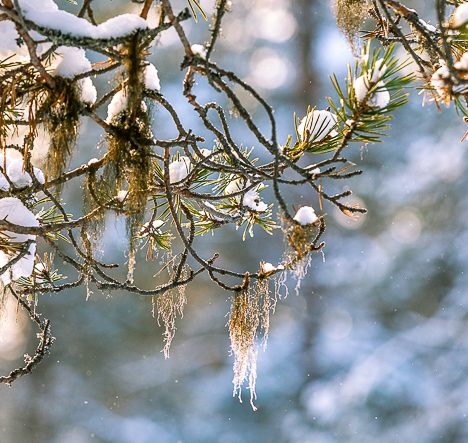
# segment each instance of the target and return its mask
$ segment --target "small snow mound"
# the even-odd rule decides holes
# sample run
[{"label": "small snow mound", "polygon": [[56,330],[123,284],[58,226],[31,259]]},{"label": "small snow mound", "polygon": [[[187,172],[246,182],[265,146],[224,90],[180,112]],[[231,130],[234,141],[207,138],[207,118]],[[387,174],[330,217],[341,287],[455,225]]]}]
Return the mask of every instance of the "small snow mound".
[{"label": "small snow mound", "polygon": [[72,80],[76,75],[92,70],[92,66],[90,62],[87,58],[83,49],[72,47],[61,46],[56,50],[57,58],[54,62],[55,66],[54,70],[51,74]]},{"label": "small snow mound", "polygon": [[207,50],[204,45],[198,44],[195,44],[191,45],[191,50],[193,54],[193,55],[201,57],[202,59],[206,59],[207,54]]},{"label": "small snow mound", "polygon": [[[16,225],[26,227],[38,227],[39,223],[35,216],[18,198],[12,197],[9,197],[0,199],[0,219],[5,220]],[[22,277],[28,277],[33,273],[36,243],[30,244],[27,253],[15,263],[8,268],[4,273],[0,275],[0,278],[5,285]],[[16,233],[4,230],[1,234],[5,238],[11,243],[23,243],[29,240],[35,240],[36,236],[32,235]],[[15,252],[11,252],[2,250],[0,253],[0,268],[6,265],[16,256]]]},{"label": "small snow mound", "polygon": [[233,180],[227,185],[224,191],[225,195],[233,194],[241,191],[247,187],[248,187],[250,183],[249,182],[245,183],[245,180],[241,177]]},{"label": "small snow mound", "polygon": [[390,95],[389,91],[385,87],[385,83],[381,81],[376,84],[376,89],[369,95],[369,91],[373,88],[375,84],[370,81],[367,76],[363,75],[355,79],[354,85],[354,89],[356,98],[359,103],[363,103],[365,101],[368,106],[375,109],[382,109],[388,106],[390,102]]},{"label": "small snow mound", "polygon": [[337,122],[337,118],[335,114],[325,110],[311,110],[301,121],[297,129],[301,141],[306,142],[319,142],[329,136],[335,136],[337,133],[335,129]]},{"label": "small snow mound", "polygon": [[175,183],[179,182],[183,180],[188,176],[191,171],[192,167],[189,157],[185,156],[181,156],[178,160],[175,160],[169,164],[169,175],[170,183]]},{"label": "small snow mound", "polygon": [[243,201],[243,205],[250,209],[255,211],[258,212],[265,212],[268,208],[267,204],[262,201],[257,191],[252,189],[247,192],[244,196]]},{"label": "small snow mound", "polygon": [[124,202],[128,195],[128,191],[126,190],[122,190],[118,192],[116,197],[117,199],[120,203]]},{"label": "small snow mound", "polygon": [[468,52],[465,52],[462,56],[459,61],[457,61],[454,65],[455,69],[464,71],[468,71]]},{"label": "small snow mound", "polygon": [[91,105],[95,103],[97,98],[97,91],[89,76],[78,81],[80,100],[84,103]]},{"label": "small snow mound", "polygon": [[452,20],[453,27],[458,28],[468,24],[468,3],[464,3],[464,4],[459,5],[456,9],[453,16],[453,22]]},{"label": "small snow mound", "polygon": [[314,209],[311,207],[307,206],[303,206],[297,211],[293,219],[299,224],[304,226],[309,225],[315,223],[318,219]]},{"label": "small snow mound", "polygon": [[160,91],[160,80],[158,75],[158,71],[156,67],[152,64],[150,63],[145,67],[144,76],[144,84],[147,89],[151,90]]},{"label": "small snow mound", "polygon": [[312,174],[317,175],[321,173],[321,172],[320,168],[317,167],[313,168],[314,165],[311,165],[305,168],[306,169]]},{"label": "small snow mound", "polygon": [[[24,171],[23,166],[24,166],[23,159],[19,158],[12,158],[8,155],[5,162],[0,162],[0,166],[2,170],[6,167],[6,171],[0,173],[0,190],[5,191],[10,190],[10,183],[16,188],[22,188],[30,186],[33,184],[32,178],[28,172]],[[33,167],[33,172],[35,177],[40,184],[45,184],[45,178],[43,173],[39,168]]]},{"label": "small snow mound", "polygon": [[283,270],[284,270],[284,266],[282,265],[275,266],[272,264],[268,262],[262,262],[261,265],[261,271],[265,274],[269,274],[276,271]]},{"label": "small snow mound", "polygon": [[113,96],[111,101],[108,106],[106,122],[109,123],[120,113],[126,109],[128,104],[128,98],[125,90],[120,90]]}]

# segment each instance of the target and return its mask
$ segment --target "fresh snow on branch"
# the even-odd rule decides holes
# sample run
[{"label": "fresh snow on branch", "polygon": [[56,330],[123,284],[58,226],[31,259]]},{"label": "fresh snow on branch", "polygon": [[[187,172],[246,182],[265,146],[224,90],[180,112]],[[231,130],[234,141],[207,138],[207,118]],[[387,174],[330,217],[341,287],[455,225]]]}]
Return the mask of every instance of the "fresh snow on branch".
[{"label": "fresh snow on branch", "polygon": [[117,38],[129,35],[138,30],[148,29],[148,24],[146,20],[135,14],[123,14],[112,18],[96,26],[91,23],[87,20],[76,16],[66,11],[59,9],[57,5],[51,0],[18,0],[25,18],[36,24],[37,26],[58,31],[64,34],[69,34],[78,37],[85,37],[95,39],[108,39]]},{"label": "fresh snow on branch", "polygon": [[298,223],[303,226],[308,225],[315,223],[318,219],[314,209],[312,207],[308,206],[304,206],[300,208],[299,208],[295,215],[293,219]]},{"label": "fresh snow on branch", "polygon": [[[18,198],[12,197],[9,197],[0,199],[0,220],[4,220],[17,225],[27,227],[38,227],[39,223],[35,216]],[[35,241],[29,245],[28,249],[24,255],[0,275],[0,278],[5,285],[22,277],[29,277],[33,272],[36,247]],[[8,231],[2,231],[1,236],[6,239],[12,244],[26,243],[29,239],[34,241],[36,237],[34,235],[20,234]],[[0,250],[0,267],[3,267],[13,260],[17,255],[22,253],[20,248],[11,252],[4,249]]]}]

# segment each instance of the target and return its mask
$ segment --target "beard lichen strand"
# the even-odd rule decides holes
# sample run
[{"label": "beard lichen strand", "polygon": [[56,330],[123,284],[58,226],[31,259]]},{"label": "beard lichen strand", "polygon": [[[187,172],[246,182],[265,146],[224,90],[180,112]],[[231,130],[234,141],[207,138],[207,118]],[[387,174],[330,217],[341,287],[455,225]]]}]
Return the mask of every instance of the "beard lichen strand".
[{"label": "beard lichen strand", "polygon": [[[312,259],[310,247],[320,229],[317,225],[313,224],[307,225],[303,225],[290,221],[285,216],[280,215],[282,231],[287,242],[286,249],[284,255],[284,260],[291,264],[290,270],[296,280],[295,291],[298,295],[302,281],[306,275]],[[277,281],[279,287],[284,286],[285,277],[282,281]]]},{"label": "beard lichen strand", "polygon": [[262,336],[261,345],[264,350],[266,346],[269,332],[272,303],[269,290],[269,281],[267,277],[258,280],[252,287],[247,275],[241,289],[234,294],[228,323],[231,345],[231,351],[234,357],[233,372],[233,396],[237,396],[242,403],[241,393],[243,384],[247,381],[250,397],[250,403],[253,409],[257,409],[254,403],[256,396],[257,361],[258,349],[257,340]]},{"label": "beard lichen strand", "polygon": [[93,212],[99,207],[101,207],[101,211],[94,212],[94,217],[90,218],[86,224],[85,228],[86,232],[89,236],[89,240],[94,248],[96,249],[97,246],[104,229],[105,212],[105,208],[101,206],[108,200],[109,196],[104,183],[102,183],[102,179],[97,176],[96,172],[92,171],[85,176],[83,187],[83,209],[86,214]]},{"label": "beard lichen strand", "polygon": [[259,329],[261,336],[261,345],[263,350],[267,349],[266,348],[268,339],[270,323],[270,312],[273,310],[276,303],[276,299],[271,297],[269,287],[269,278],[265,277],[265,278],[258,279],[255,283],[254,291],[255,297],[258,300],[260,313],[259,322],[260,320]]},{"label": "beard lichen strand", "polygon": [[48,91],[47,96],[38,111],[38,115],[43,116],[46,129],[50,136],[50,144],[46,168],[46,175],[51,179],[59,177],[62,173],[67,165],[71,153],[76,143],[79,121],[79,116],[83,105],[80,101],[76,84],[57,76],[56,81],[56,87]]},{"label": "beard lichen strand", "polygon": [[371,5],[370,0],[334,0],[334,7],[337,24],[346,37],[354,53],[358,53],[360,39],[358,35],[364,21],[369,15],[369,9]]},{"label": "beard lichen strand", "polygon": [[5,308],[5,298],[6,300],[5,291],[5,286],[1,280],[0,281],[0,319],[1,321]]},{"label": "beard lichen strand", "polygon": [[[157,321],[159,325],[164,327],[163,337],[164,345],[162,351],[166,360],[169,356],[170,348],[177,329],[176,324],[177,317],[183,318],[184,308],[187,302],[186,293],[186,285],[181,285],[176,288],[165,292],[157,297],[153,299],[153,317],[155,314],[155,307],[157,312]],[[184,266],[181,273],[180,279],[185,280],[188,275],[188,270],[187,266]],[[171,271],[170,274],[174,275]]]},{"label": "beard lichen strand", "polygon": [[120,191],[126,191],[125,203],[119,208],[115,208],[116,211],[125,215],[129,242],[128,280],[133,281],[133,270],[135,263],[135,241],[139,228],[143,222],[153,171],[151,159],[151,148],[148,142],[152,137],[148,108],[143,101],[143,84],[145,49],[141,47],[138,32],[122,50],[124,58],[123,65],[126,81],[122,80],[127,103],[126,108],[111,119],[116,131],[107,132],[108,156],[100,182],[107,188],[111,198],[115,198]]},{"label": "beard lichen strand", "polygon": [[115,193],[122,189],[125,181],[128,186],[128,194],[126,200],[126,210],[130,226],[129,230],[131,234],[135,233],[134,225],[142,221],[149,193],[148,189],[151,179],[152,170],[151,157],[151,149],[147,142],[152,136],[148,108],[143,101],[144,79],[144,63],[146,51],[141,45],[138,32],[122,51],[124,58],[123,66],[127,78],[125,82],[124,91],[127,96],[127,108],[112,120],[117,129],[117,134],[108,135],[109,160],[105,167],[103,176],[110,186],[114,186]]}]

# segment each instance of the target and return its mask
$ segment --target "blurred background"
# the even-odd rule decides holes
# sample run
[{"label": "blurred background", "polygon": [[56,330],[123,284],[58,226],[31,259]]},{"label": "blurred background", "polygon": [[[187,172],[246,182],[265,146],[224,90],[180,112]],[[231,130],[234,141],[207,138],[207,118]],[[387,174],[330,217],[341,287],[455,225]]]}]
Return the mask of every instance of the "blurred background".
[{"label": "blurred background", "polygon": [[[346,183],[370,213],[355,221],[326,206],[328,221],[325,256],[316,255],[299,295],[291,294],[277,304],[266,351],[258,353],[257,412],[232,397],[232,367],[226,323],[230,296],[203,278],[187,288],[188,304],[173,341],[170,360],[163,360],[161,328],[151,314],[151,301],[134,295],[92,291],[87,301],[85,288],[39,299],[38,310],[51,320],[56,341],[49,356],[34,373],[21,379],[10,388],[0,386],[0,443],[205,443],[332,443],[347,442],[464,443],[468,441],[468,327],[466,311],[468,248],[467,144],[460,141],[466,129],[452,108],[437,114],[434,104],[423,105],[417,89],[411,90],[411,103],[396,114],[388,137],[378,146],[354,146],[349,158],[366,172]],[[258,88],[275,108],[282,141],[293,131],[293,113],[303,116],[308,105],[326,107],[325,96],[334,94],[328,78],[333,73],[343,80],[352,54],[336,26],[329,1],[314,0],[236,0],[223,25],[223,37],[215,53],[215,60]],[[223,263],[235,269],[257,269],[259,260],[279,263],[284,249],[280,232],[273,239],[260,233],[242,244],[240,232],[228,228],[197,240],[206,257],[216,249],[223,254]],[[204,133],[181,94],[181,47],[171,30],[154,46],[150,60],[158,67],[163,93],[180,112],[186,126]],[[10,299],[0,318],[0,371],[4,374],[21,363],[23,354],[35,348],[36,332]],[[125,263],[125,221],[109,218],[102,242],[103,256]],[[78,164],[102,153],[99,131],[84,119],[78,152],[71,163]],[[133,10],[126,1],[97,1],[97,19]],[[154,108],[154,127],[157,138],[174,136],[174,129],[165,111]],[[136,282],[150,288],[159,263],[145,263],[142,253]],[[184,22],[193,43],[203,43],[208,36],[208,23]],[[319,204],[306,187],[287,193],[291,205]],[[68,209],[78,215],[82,206],[81,190],[76,187],[64,190]],[[228,109],[230,105],[201,81],[197,90],[201,101],[217,100]],[[433,23],[432,1],[407,1]],[[255,145],[243,126],[234,119],[231,126],[245,146]],[[209,0],[200,0],[207,12],[213,5]],[[186,4],[184,0],[173,1],[177,11]],[[77,11],[77,6],[60,1],[61,6]],[[259,124],[266,124],[265,115],[257,113]],[[255,105],[244,98],[255,114]],[[204,147],[213,147],[211,138]]]}]

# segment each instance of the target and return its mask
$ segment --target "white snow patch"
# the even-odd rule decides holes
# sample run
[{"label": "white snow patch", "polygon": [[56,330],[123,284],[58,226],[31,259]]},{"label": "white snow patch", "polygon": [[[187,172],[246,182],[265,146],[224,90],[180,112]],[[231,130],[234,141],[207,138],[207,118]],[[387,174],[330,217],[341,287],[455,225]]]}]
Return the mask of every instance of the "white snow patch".
[{"label": "white snow patch", "polygon": [[[243,197],[242,202],[244,206],[252,210],[259,212],[265,212],[268,207],[261,199],[257,190],[260,185],[246,192]],[[240,178],[235,179],[229,183],[224,192],[226,196],[227,195],[239,192],[244,190],[249,187],[251,183],[249,180],[245,181],[242,177],[238,177]],[[240,196],[233,197],[238,201],[240,201]]]},{"label": "white snow patch", "polygon": [[268,262],[265,262],[261,263],[261,268],[263,272],[264,273],[268,273],[273,272],[279,270],[284,270],[284,266],[282,265],[275,266],[272,264]]},{"label": "white snow patch", "polygon": [[89,77],[78,80],[78,86],[79,90],[80,100],[84,103],[91,105],[95,103],[97,98],[97,91],[92,81]]},{"label": "white snow patch", "polygon": [[303,206],[297,211],[293,219],[300,224],[304,226],[309,225],[315,223],[318,219],[314,209],[311,207],[307,206]]},{"label": "white snow patch", "polygon": [[464,3],[456,8],[456,9],[453,16],[453,25],[456,29],[468,23],[468,3]]},{"label": "white snow patch", "polygon": [[116,198],[120,203],[124,202],[127,197],[128,193],[128,191],[126,190],[120,190],[117,194]]},{"label": "white snow patch", "polygon": [[113,96],[111,101],[108,106],[106,122],[109,123],[113,120],[113,118],[126,109],[128,104],[128,98],[125,90],[123,88]]},{"label": "white snow patch", "polygon": [[268,208],[267,204],[262,201],[257,191],[253,189],[248,191],[247,191],[243,199],[243,205],[250,209],[251,209],[257,212],[265,212]]},{"label": "white snow patch", "polygon": [[152,224],[151,223],[153,229],[157,229],[161,228],[161,227],[164,223],[164,221],[162,220],[157,219],[153,221]]},{"label": "white snow patch", "polygon": [[160,229],[164,224],[165,223],[164,221],[159,219],[155,219],[153,222],[149,221],[143,224],[141,231],[142,234],[148,231],[154,233]]},{"label": "white snow patch", "polygon": [[192,44],[191,46],[191,50],[193,54],[202,58],[202,59],[206,59],[207,51],[206,47],[200,44]]},{"label": "white snow patch", "polygon": [[455,69],[459,70],[468,71],[468,52],[465,52],[462,56],[459,61],[455,62],[454,65]]},{"label": "white snow patch", "polygon": [[373,67],[368,71],[367,75],[370,80],[370,82],[375,83],[381,81],[386,72],[388,68],[387,67],[384,63],[384,59],[380,57],[375,63]]},{"label": "white snow patch", "polygon": [[390,95],[389,91],[385,87],[385,83],[380,80],[376,85],[376,89],[369,95],[369,91],[374,87],[375,83],[371,82],[366,75],[362,75],[355,80],[354,85],[354,89],[357,101],[361,103],[365,101],[368,106],[375,109],[382,109],[388,106],[390,102]]},{"label": "white snow patch", "polygon": [[434,26],[421,19],[420,18],[419,22],[427,31],[432,32],[437,32],[437,28]]},{"label": "white snow patch", "polygon": [[[19,199],[12,197],[0,199],[0,219],[20,226],[29,227],[38,227],[39,223],[34,214],[28,209],[24,205]],[[5,285],[22,277],[28,277],[33,273],[36,244],[32,243],[29,247],[28,252],[14,264],[7,269],[4,273],[0,275],[0,278]],[[2,231],[2,234],[12,243],[23,243],[29,240],[35,240],[36,236],[25,234],[20,234],[8,231]],[[6,265],[17,255],[14,253],[8,253],[4,251],[0,251],[0,268]]]},{"label": "white snow patch", "polygon": [[[6,171],[0,173],[0,190],[7,191],[10,189],[10,181],[15,188],[24,188],[32,185],[32,178],[28,172],[24,171],[22,158],[13,158],[7,155],[6,160],[0,160],[0,166],[3,171],[6,166]],[[44,184],[45,180],[44,174],[39,168],[33,167],[33,173],[40,184]]]},{"label": "white snow patch", "polygon": [[[8,63],[22,63],[30,61],[30,56],[26,44],[19,39],[19,35],[16,30],[15,24],[9,20],[0,20],[0,60],[8,59]],[[41,43],[36,45],[36,53],[40,56],[51,47],[51,43]],[[35,31],[30,31],[29,34],[34,40],[43,40],[43,37]],[[17,45],[19,41],[21,44]]]},{"label": "white snow patch", "polygon": [[[60,46],[56,52],[56,58],[53,62],[51,67],[53,68],[52,75],[68,79],[72,79],[76,76],[83,73],[91,71],[92,67],[91,63],[87,58],[84,50],[79,48]],[[87,77],[82,79],[78,80],[77,84],[81,101],[88,104],[94,104],[97,98],[97,92],[90,78]]]},{"label": "white snow patch", "polygon": [[329,136],[334,136],[338,134],[335,129],[337,122],[337,116],[329,111],[323,110],[311,110],[301,121],[297,128],[301,142],[318,142]]},{"label": "white snow patch", "polygon": [[448,68],[445,64],[441,64],[443,65],[435,71],[431,78],[431,84],[441,97],[445,96],[447,85],[448,87],[450,76],[450,72]]},{"label": "white snow patch", "polygon": [[321,171],[320,168],[316,167],[317,168],[313,168],[314,165],[311,165],[305,168],[306,169],[312,174],[316,175],[320,174]]},{"label": "white snow patch", "polygon": [[84,37],[96,39],[106,39],[122,37],[133,33],[138,30],[148,29],[148,24],[146,20],[135,14],[123,14],[112,18],[96,26],[91,23],[87,20],[76,16],[59,8],[52,0],[42,0],[39,2],[36,0],[19,0],[25,18],[33,22],[38,26],[58,31],[65,34],[70,34],[77,37]]},{"label": "white snow patch", "polygon": [[191,162],[189,157],[185,156],[180,156],[178,160],[175,160],[169,164],[169,175],[170,183],[176,183],[181,181],[185,179],[189,174],[192,168]]},{"label": "white snow patch", "polygon": [[144,84],[147,89],[152,90],[160,91],[160,80],[158,75],[158,71],[156,67],[152,64],[150,63],[145,67],[144,76]]},{"label": "white snow patch", "polygon": [[29,55],[25,46],[26,45],[18,46],[18,42],[19,36],[16,30],[16,28],[13,22],[9,20],[2,20],[0,23],[0,34],[2,38],[0,40],[0,59],[10,58],[9,61],[24,61],[29,59]]},{"label": "white snow patch", "polygon": [[87,58],[83,49],[72,47],[62,46],[57,48],[56,55],[57,56],[52,64],[53,70],[52,74],[63,78],[72,79],[77,75],[91,70],[92,66],[90,62]]},{"label": "white snow patch", "polygon": [[[37,131],[37,135],[34,140],[34,144],[31,156],[31,162],[34,166],[43,167],[48,155],[48,152],[50,144],[50,135],[45,129],[44,125],[38,124],[36,128]],[[10,130],[6,138],[6,145],[16,145],[23,146],[24,142],[24,138],[29,132],[29,127],[24,125]],[[13,158],[22,158],[19,152],[12,150],[8,150],[8,157]],[[27,121],[28,117],[25,112],[22,117]],[[3,164],[0,156],[0,166]]]},{"label": "white snow patch", "polygon": [[249,186],[249,181],[247,181],[246,183],[244,179],[240,177],[233,180],[228,184],[224,191],[225,194],[227,195],[239,192]]},{"label": "white snow patch", "polygon": [[211,155],[212,153],[212,151],[208,149],[203,148],[199,150],[201,151],[200,152],[202,156],[206,158],[207,157]]},{"label": "white snow patch", "polygon": [[223,222],[225,220],[215,214],[221,212],[212,204],[208,202],[204,201],[203,203],[205,207],[209,208],[212,211],[203,211],[204,213],[212,219],[219,222]]}]

